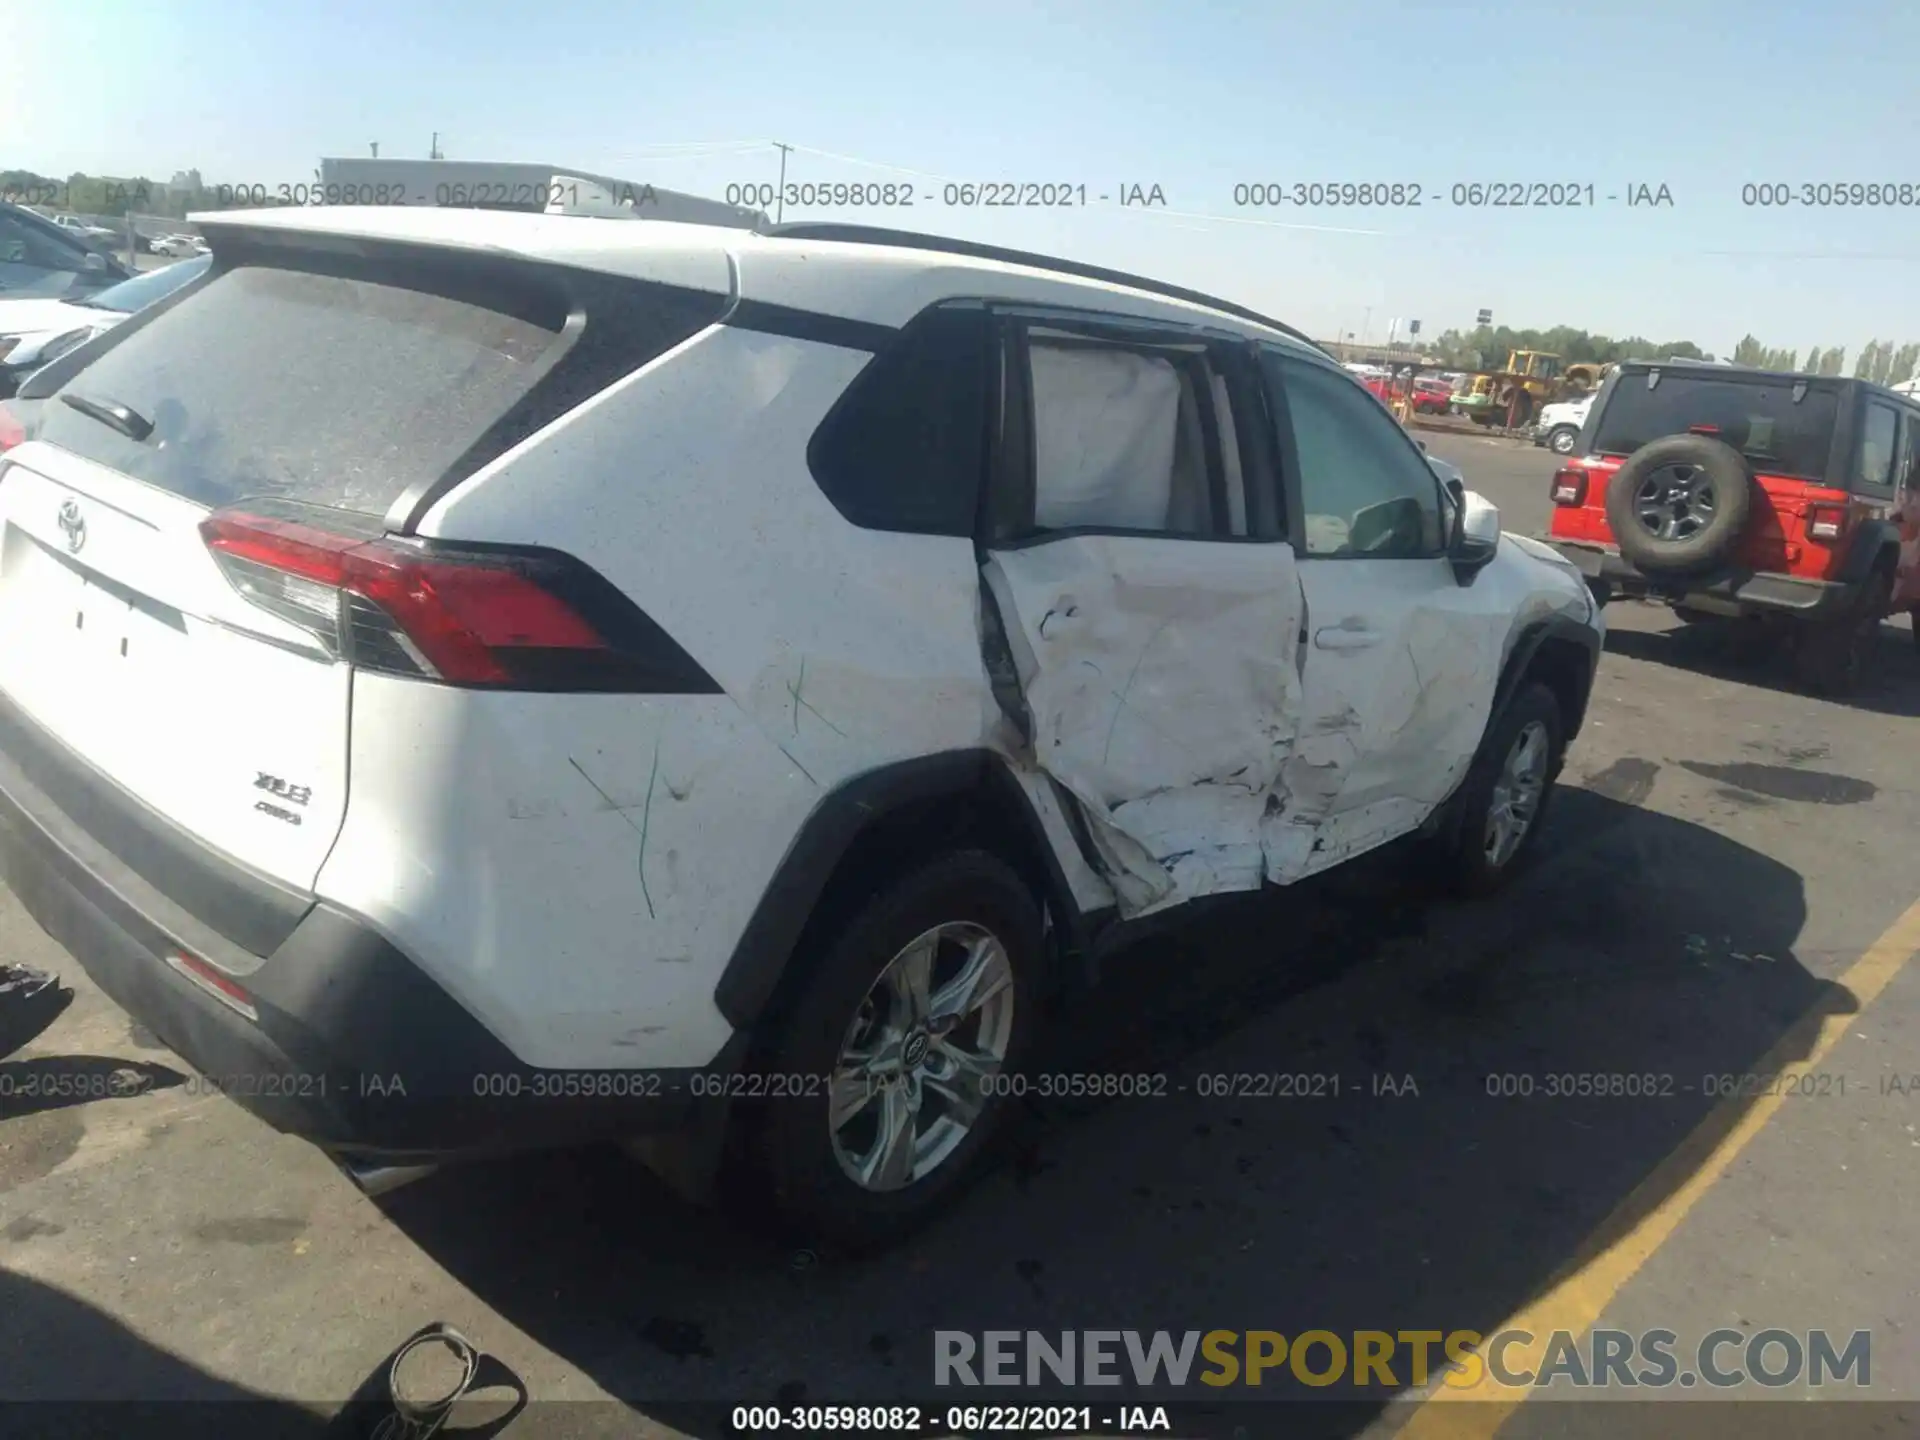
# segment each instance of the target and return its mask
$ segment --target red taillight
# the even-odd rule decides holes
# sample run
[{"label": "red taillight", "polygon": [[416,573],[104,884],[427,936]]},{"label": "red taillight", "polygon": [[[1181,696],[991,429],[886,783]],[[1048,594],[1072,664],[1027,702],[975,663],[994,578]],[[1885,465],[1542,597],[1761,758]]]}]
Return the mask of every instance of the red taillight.
[{"label": "red taillight", "polygon": [[527,573],[532,563],[518,554],[438,554],[390,539],[343,535],[293,520],[230,511],[213,514],[201,523],[200,531],[230,580],[247,600],[318,636],[332,652],[363,667],[469,684],[513,684],[516,679],[513,652],[611,652],[603,635],[564,600]]},{"label": "red taillight", "polygon": [[24,421],[4,405],[0,403],[0,454],[25,442],[27,438],[27,431]]},{"label": "red taillight", "polygon": [[1577,467],[1565,467],[1555,472],[1552,482],[1551,497],[1554,503],[1561,506],[1576,507],[1584,504],[1588,487],[1588,475],[1584,469]]},{"label": "red taillight", "polygon": [[1720,427],[1710,424],[1696,424],[1688,427],[1688,433],[1716,439],[1721,433]]},{"label": "red taillight", "polygon": [[1809,505],[1805,511],[1806,533],[1809,539],[1818,542],[1831,542],[1839,539],[1845,533],[1851,509],[1845,505]]}]

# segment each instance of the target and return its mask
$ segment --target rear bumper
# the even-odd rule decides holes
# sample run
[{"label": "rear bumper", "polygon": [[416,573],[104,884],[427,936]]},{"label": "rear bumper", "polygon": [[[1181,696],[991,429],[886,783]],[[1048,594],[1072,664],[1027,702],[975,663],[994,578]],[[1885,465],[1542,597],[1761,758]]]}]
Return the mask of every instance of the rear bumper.
[{"label": "rear bumper", "polygon": [[[316,901],[269,954],[237,969],[236,950],[103,845],[49,797],[84,784],[91,812],[112,803],[135,825],[158,821],[0,696],[0,879],[109,996],[222,1091],[277,1129],[306,1138],[346,1160],[391,1163],[440,1160],[683,1130],[724,1116],[725,1078],[737,1071],[745,1040],[739,1035],[708,1066],[693,1070],[557,1071],[529,1068],[395,946],[362,920]],[[182,951],[219,966],[248,996],[259,1018],[249,1019],[175,970],[164,957]],[[253,877],[210,851],[199,866],[229,866],[238,885]]]},{"label": "rear bumper", "polygon": [[1857,587],[1841,582],[1815,580],[1771,572],[1727,571],[1697,578],[1664,578],[1648,576],[1622,557],[1614,546],[1544,535],[1537,537],[1560,553],[1591,581],[1604,581],[1617,593],[1629,596],[1659,596],[1709,609],[1723,609],[1733,612],[1776,613],[1805,618],[1818,618],[1847,612],[1857,592]]}]

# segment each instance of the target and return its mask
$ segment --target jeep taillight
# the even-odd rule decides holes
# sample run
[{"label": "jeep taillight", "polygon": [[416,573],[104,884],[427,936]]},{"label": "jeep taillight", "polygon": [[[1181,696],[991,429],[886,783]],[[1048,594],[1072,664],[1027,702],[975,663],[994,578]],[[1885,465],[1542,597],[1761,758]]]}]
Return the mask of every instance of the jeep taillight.
[{"label": "jeep taillight", "polygon": [[1584,468],[1569,466],[1556,471],[1552,481],[1551,498],[1557,506],[1578,507],[1584,504],[1588,487],[1588,474]]},{"label": "jeep taillight", "polygon": [[1849,516],[1849,508],[1844,505],[1809,505],[1805,515],[1807,536],[1810,540],[1828,542],[1839,539],[1845,531]]},{"label": "jeep taillight", "polygon": [[719,688],[692,659],[603,577],[572,557],[532,547],[464,546],[331,530],[322,524],[227,509],[208,516],[198,528],[228,580],[246,601],[313,635],[329,654],[365,670],[461,685],[543,690],[713,693]]}]

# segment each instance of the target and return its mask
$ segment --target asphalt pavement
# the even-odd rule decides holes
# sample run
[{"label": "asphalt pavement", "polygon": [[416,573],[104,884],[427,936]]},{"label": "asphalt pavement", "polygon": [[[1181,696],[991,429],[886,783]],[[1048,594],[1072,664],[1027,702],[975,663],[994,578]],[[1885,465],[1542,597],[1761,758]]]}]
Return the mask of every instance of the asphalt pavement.
[{"label": "asphalt pavement", "polygon": [[[449,1321],[518,1373],[556,1433],[725,1434],[675,1402],[797,1403],[929,1396],[934,1330],[1498,1330],[1518,1317],[1539,1328],[1671,1329],[1682,1352],[1715,1329],[1872,1332],[1871,1384],[1818,1407],[1725,1404],[1812,1392],[1750,1383],[1704,1409],[1678,1384],[1638,1398],[1753,1440],[1769,1414],[1811,1433],[1920,1433],[1919,1088],[1887,1088],[1920,1068],[1920,911],[1920,802],[1902,757],[1920,732],[1920,663],[1905,628],[1886,628],[1881,682],[1849,704],[1801,696],[1773,667],[1740,668],[1707,627],[1678,627],[1656,606],[1615,606],[1595,698],[1528,872],[1500,897],[1468,904],[1437,897],[1397,849],[1288,890],[1225,904],[1115,956],[1104,988],[1057,1030],[1049,1070],[1170,1076],[1159,1098],[1029,1103],[1004,1166],[926,1234],[891,1255],[857,1264],[774,1244],[721,1213],[689,1210],[613,1151],[541,1156],[444,1173],[372,1203],[315,1153],[197,1087],[184,1064],[130,1022],[0,889],[0,960],[59,969],[78,990],[73,1006],[0,1076],[0,1396],[274,1398],[292,1425],[333,1409],[401,1339],[431,1320]],[[1595,1392],[1461,1406],[1426,1399],[1402,1369],[1397,1400],[1244,1412],[1243,1434],[1432,1436],[1710,1433],[1669,1410],[1627,1426]],[[1545,525],[1550,456],[1510,440],[1427,436],[1522,532]],[[1310,1096],[1202,1096],[1199,1075],[1337,1076]],[[1643,1076],[1636,1094],[1550,1095],[1556,1076]],[[1808,1058],[1824,1080],[1785,1097],[1763,1077]],[[69,1077],[67,1098],[21,1098],[27,1075]]]}]

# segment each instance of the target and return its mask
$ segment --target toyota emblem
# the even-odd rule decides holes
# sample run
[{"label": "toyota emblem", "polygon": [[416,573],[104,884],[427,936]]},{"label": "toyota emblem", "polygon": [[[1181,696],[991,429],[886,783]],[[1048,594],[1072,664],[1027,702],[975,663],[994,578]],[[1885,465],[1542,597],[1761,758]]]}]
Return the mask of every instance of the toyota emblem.
[{"label": "toyota emblem", "polygon": [[64,535],[68,552],[78,552],[85,544],[87,535],[85,519],[76,500],[69,498],[61,503],[57,516],[57,522]]}]

